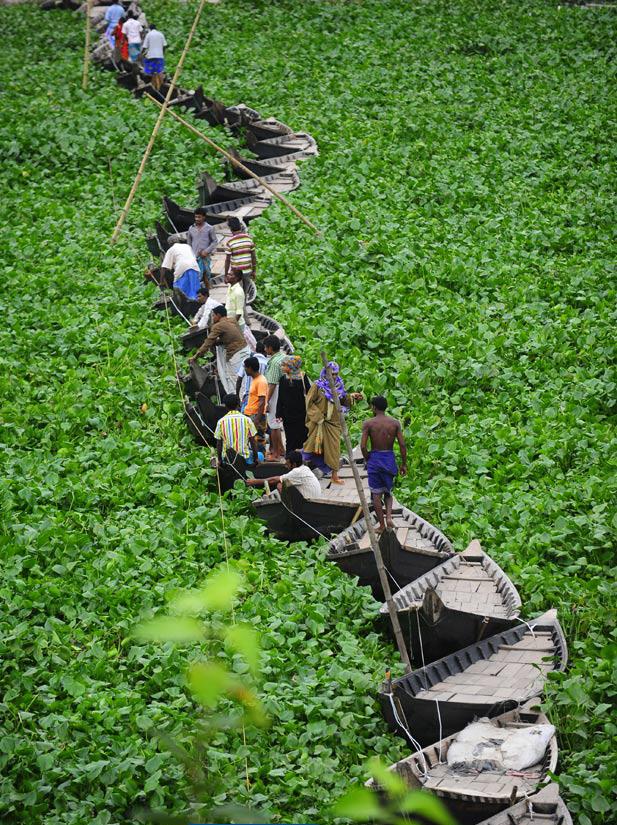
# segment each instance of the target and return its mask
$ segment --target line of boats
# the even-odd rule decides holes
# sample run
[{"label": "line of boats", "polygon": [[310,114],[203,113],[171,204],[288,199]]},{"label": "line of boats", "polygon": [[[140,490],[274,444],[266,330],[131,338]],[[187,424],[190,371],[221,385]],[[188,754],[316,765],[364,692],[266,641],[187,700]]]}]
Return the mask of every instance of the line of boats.
[{"label": "line of boats", "polygon": [[[411,788],[424,788],[438,795],[462,825],[572,825],[572,820],[553,780],[558,754],[556,733],[539,706],[549,673],[565,669],[568,655],[565,639],[554,609],[527,621],[521,618],[521,600],[514,584],[476,540],[458,554],[441,531],[396,501],[393,527],[378,538],[405,641],[415,670],[397,679],[387,674],[378,696],[387,725],[410,745],[411,754],[390,767]],[[362,457],[358,450],[341,467],[342,487],[321,478],[321,496],[306,500],[296,488],[267,492],[253,502],[256,511],[273,534],[287,541],[326,539],[326,558],[371,591],[376,601],[384,598],[349,460],[357,463],[364,486],[368,483]],[[228,106],[205,96],[201,86],[195,90],[174,89],[171,105],[188,111],[211,126],[222,126],[241,137],[254,157],[234,156],[278,191],[288,193],[300,185],[296,162],[319,154],[313,138],[244,105]],[[204,172],[197,181],[197,205],[205,207],[222,243],[230,233],[227,219],[233,215],[248,223],[262,214],[273,198],[260,183],[226,162],[223,183]],[[198,444],[212,446],[215,425],[224,412],[221,402],[223,391],[213,365],[193,365],[181,379],[184,388],[186,424]],[[106,69],[115,71],[118,84],[138,97],[147,92],[162,101],[168,86],[156,91],[137,64],[117,64],[104,36],[93,49],[93,59]],[[193,212],[165,196],[163,204],[167,225],[160,221],[147,241],[150,254],[160,258],[170,245],[170,236],[184,233],[193,222]],[[256,308],[257,297],[255,289],[247,295],[249,325],[256,339],[277,334],[286,353],[294,350],[282,325]],[[211,296],[225,303],[224,253],[219,247],[212,257]],[[175,298],[162,292],[154,307],[187,318],[197,310],[191,301]],[[179,340],[184,352],[190,352],[201,344],[207,331],[188,328]],[[217,469],[222,490],[231,490],[239,475],[232,466]],[[284,467],[268,461],[254,469],[257,478],[280,474]],[[389,630],[387,608],[381,606],[381,619]],[[372,779],[367,785],[380,790]]]}]

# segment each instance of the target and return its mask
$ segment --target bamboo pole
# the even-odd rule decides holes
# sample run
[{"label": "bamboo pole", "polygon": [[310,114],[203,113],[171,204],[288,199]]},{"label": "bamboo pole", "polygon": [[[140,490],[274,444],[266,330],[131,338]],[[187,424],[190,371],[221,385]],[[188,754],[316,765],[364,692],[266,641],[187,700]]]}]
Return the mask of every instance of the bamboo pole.
[{"label": "bamboo pole", "polygon": [[86,27],[85,40],[84,59],[82,77],[82,90],[86,90],[88,85],[90,56],[91,30],[91,6],[92,0],[87,0],[86,9]]},{"label": "bamboo pole", "polygon": [[375,557],[378,573],[383,590],[399,653],[408,674],[412,669],[408,653],[405,646],[398,616],[392,597],[392,593],[383,561],[376,533],[370,517],[370,513],[357,465],[353,458],[353,447],[331,371],[328,365],[328,359],[325,352],[321,350],[321,356],[341,424],[342,431],[358,494],[369,536],[370,543]]},{"label": "bamboo pole", "polygon": [[174,89],[180,74],[203,9],[206,0],[200,0],[199,5],[192,26],[163,103],[149,141],[143,156],[137,173],[125,204],[119,217],[111,239],[112,244],[116,243],[125,219],[128,213],[140,182],[162,122]]},{"label": "bamboo pole", "polygon": [[[289,201],[285,196],[278,192],[259,176],[248,168],[240,161],[197,129],[185,119],[177,114],[174,110],[169,109],[168,112],[173,118],[183,125],[190,131],[220,153],[236,167],[240,169],[246,174],[257,181],[275,197],[294,213],[302,222],[313,230],[318,236],[322,235],[321,231],[292,204]],[[147,93],[144,95],[157,105],[162,108],[162,104],[153,97]]]}]

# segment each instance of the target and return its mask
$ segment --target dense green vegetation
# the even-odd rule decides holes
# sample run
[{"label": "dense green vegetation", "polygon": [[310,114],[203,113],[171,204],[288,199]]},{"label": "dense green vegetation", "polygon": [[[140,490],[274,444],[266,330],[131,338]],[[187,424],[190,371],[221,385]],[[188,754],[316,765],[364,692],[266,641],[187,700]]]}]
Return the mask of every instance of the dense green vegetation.
[{"label": "dense green vegetation", "polygon": [[[473,2],[225,2],[209,8],[183,77],[229,103],[243,101],[315,135],[322,155],[301,165],[303,186],[292,198],[325,232],[319,241],[276,205],[254,227],[260,253],[262,300],[283,323],[313,370],[324,342],[354,387],[386,392],[407,424],[411,470],[397,496],[449,534],[459,549],[475,535],[518,584],[528,615],[556,605],[571,647],[571,667],[549,690],[548,708],[561,733],[560,783],[579,824],[606,822],[616,781],[614,702],[616,659],[613,534],[615,527],[614,227],[615,19],[609,11],[524,2],[513,5]],[[4,148],[2,218],[6,239],[2,337],[2,707],[0,814],[2,821],[73,825],[129,822],[134,803],[180,806],[185,785],[176,762],[147,735],[154,725],[189,740],[196,708],[184,687],[183,670],[198,651],[146,644],[129,637],[136,621],[164,608],[173,590],[193,586],[226,558],[220,510],[210,482],[207,454],[195,448],[184,430],[165,320],[149,311],[150,292],[139,284],[146,253],[142,237],[158,216],[163,192],[190,204],[196,173],[219,166],[198,141],[171,123],[161,133],[121,243],[112,249],[107,242],[157,113],[115,87],[113,76],[93,71],[88,95],[80,92],[81,19],[21,7],[0,10],[6,36],[0,134]],[[371,696],[386,665],[397,661],[393,650],[376,631],[372,599],[322,560],[319,547],[286,546],[265,536],[242,495],[224,504],[229,556],[245,571],[249,585],[237,614],[262,632],[264,649],[262,694],[274,722],[269,730],[249,730],[246,749],[238,734],[220,734],[208,758],[222,782],[221,798],[245,800],[297,821],[327,821],[326,807],[375,754],[398,759],[405,747],[387,733]],[[161,0],[145,6],[171,42],[170,60],[177,59],[193,10]],[[245,757],[253,785],[244,790]]]}]

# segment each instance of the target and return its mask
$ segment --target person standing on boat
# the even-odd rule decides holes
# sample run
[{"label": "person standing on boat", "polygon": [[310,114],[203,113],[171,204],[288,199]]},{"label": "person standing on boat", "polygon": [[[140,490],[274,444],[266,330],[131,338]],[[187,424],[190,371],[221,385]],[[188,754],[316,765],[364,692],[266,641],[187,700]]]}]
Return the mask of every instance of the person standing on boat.
[{"label": "person standing on boat", "polygon": [[165,255],[161,265],[161,273],[164,283],[167,273],[173,272],[173,287],[180,290],[191,300],[197,300],[198,292],[200,285],[200,279],[197,261],[189,244],[178,242],[171,244]]},{"label": "person standing on boat", "polygon": [[[379,523],[378,532],[383,532],[386,527],[393,528],[392,511],[392,491],[394,480],[398,472],[393,446],[396,440],[399,444],[401,459],[400,474],[405,475],[407,471],[407,449],[401,425],[397,419],[386,415],[387,401],[383,396],[376,396],[371,399],[373,417],[364,422],[362,431],[361,448],[367,467],[369,488],[371,492],[374,507]],[[370,440],[370,453],[367,447]],[[384,504],[385,506],[385,522],[384,519]]]},{"label": "person standing on boat", "polygon": [[151,22],[150,27],[143,42],[144,62],[144,74],[152,79],[152,85],[157,91],[161,88],[163,81],[165,69],[164,50],[167,44],[164,34],[157,29]]},{"label": "person standing on boat", "polygon": [[280,461],[284,459],[283,434],[283,423],[277,416],[277,408],[279,389],[279,382],[282,376],[282,363],[286,357],[286,353],[281,350],[281,340],[275,335],[268,335],[264,340],[265,353],[269,358],[265,374],[268,385],[268,393],[266,409],[268,426],[270,430],[270,452],[267,458],[273,461]]},{"label": "person standing on boat", "polygon": [[107,8],[104,17],[107,26],[105,34],[112,48],[115,47],[115,30],[119,22],[125,15],[125,9],[119,2],[115,2]]},{"label": "person standing on boat", "polygon": [[268,392],[268,383],[260,369],[260,363],[257,357],[251,356],[244,361],[245,374],[250,378],[250,384],[247,403],[243,411],[254,422],[257,432],[257,443],[261,450],[265,449],[267,424],[266,417],[266,407]]},{"label": "person standing on boat", "polygon": [[[241,411],[244,412],[248,399],[252,379],[247,373],[243,364],[238,371],[236,383],[236,393],[239,397],[241,402]],[[256,343],[254,351],[251,351],[251,357],[255,357],[258,361],[260,374],[264,375],[267,367],[268,359],[265,353],[262,339]]]},{"label": "person standing on boat", "polygon": [[195,363],[200,356],[220,344],[217,354],[217,367],[220,379],[226,392],[234,395],[238,366],[251,355],[243,334],[235,320],[227,316],[227,311],[224,306],[220,305],[211,310],[212,326],[208,336],[193,357],[189,359],[189,364]]},{"label": "person standing on boat", "polygon": [[[322,368],[319,378],[311,387],[306,397],[306,424],[308,431],[308,436],[302,450],[304,459],[310,462],[326,476],[331,476],[333,484],[344,484],[338,474],[340,462],[340,440],[342,431],[340,419],[325,368]],[[347,393],[339,372],[339,365],[335,362],[329,362],[328,366],[334,379],[336,393],[340,401],[344,415],[352,403],[363,398],[361,393]]]},{"label": "person standing on boat", "polygon": [[250,464],[258,464],[259,454],[256,439],[256,428],[250,418],[239,411],[239,398],[233,393],[228,393],[223,400],[227,413],[218,422],[216,426],[214,436],[216,440],[218,463],[222,464],[229,450],[242,457]]},{"label": "person standing on boat", "polygon": [[134,13],[130,11],[127,14],[127,18],[123,25],[122,30],[127,38],[128,44],[129,61],[133,63],[138,60],[141,49],[143,25],[136,17]]},{"label": "person standing on boat", "polygon": [[243,333],[246,341],[251,350],[254,350],[256,346],[256,341],[249,326],[246,324],[245,313],[245,293],[241,283],[242,279],[242,272],[238,270],[233,269],[225,277],[228,287],[227,295],[225,304],[228,317],[235,319]]},{"label": "person standing on boat", "polygon": [[282,421],[285,435],[285,444],[287,452],[301,450],[303,445],[307,438],[308,432],[305,422],[306,416],[306,395],[310,387],[310,382],[302,369],[302,360],[300,356],[294,355],[285,357],[281,364],[282,375],[279,382],[278,400],[276,414]]},{"label": "person standing on boat", "polygon": [[196,257],[202,278],[205,286],[209,286],[209,279],[211,276],[211,261],[210,256],[217,246],[218,240],[215,230],[206,220],[207,214],[206,209],[202,207],[198,207],[194,213],[194,223],[189,229],[187,235],[187,241],[191,246]]},{"label": "person standing on boat", "polygon": [[225,261],[225,275],[233,268],[242,271],[243,285],[246,292],[250,278],[255,279],[257,265],[255,247],[254,242],[246,231],[237,217],[233,216],[228,219],[228,224],[232,233],[225,243],[226,256]]}]

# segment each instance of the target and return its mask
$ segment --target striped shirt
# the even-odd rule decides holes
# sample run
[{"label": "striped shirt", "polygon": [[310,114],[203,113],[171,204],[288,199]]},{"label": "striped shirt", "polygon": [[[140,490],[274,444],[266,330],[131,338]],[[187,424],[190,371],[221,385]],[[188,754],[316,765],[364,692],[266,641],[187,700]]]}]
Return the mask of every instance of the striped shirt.
[{"label": "striped shirt", "polygon": [[227,240],[225,245],[226,253],[230,258],[230,267],[250,272],[253,268],[252,259],[252,253],[255,248],[255,244],[248,234],[244,232],[238,232],[231,235]]},{"label": "striped shirt", "polygon": [[219,420],[216,426],[215,433],[215,438],[222,441],[224,450],[231,449],[245,458],[249,457],[251,453],[249,438],[258,434],[255,426],[251,419],[238,411],[233,411],[228,413]]},{"label": "striped shirt", "polygon": [[278,352],[273,354],[269,359],[265,374],[268,384],[274,384],[278,385],[283,373],[282,374],[281,362],[288,356],[282,349]]}]

